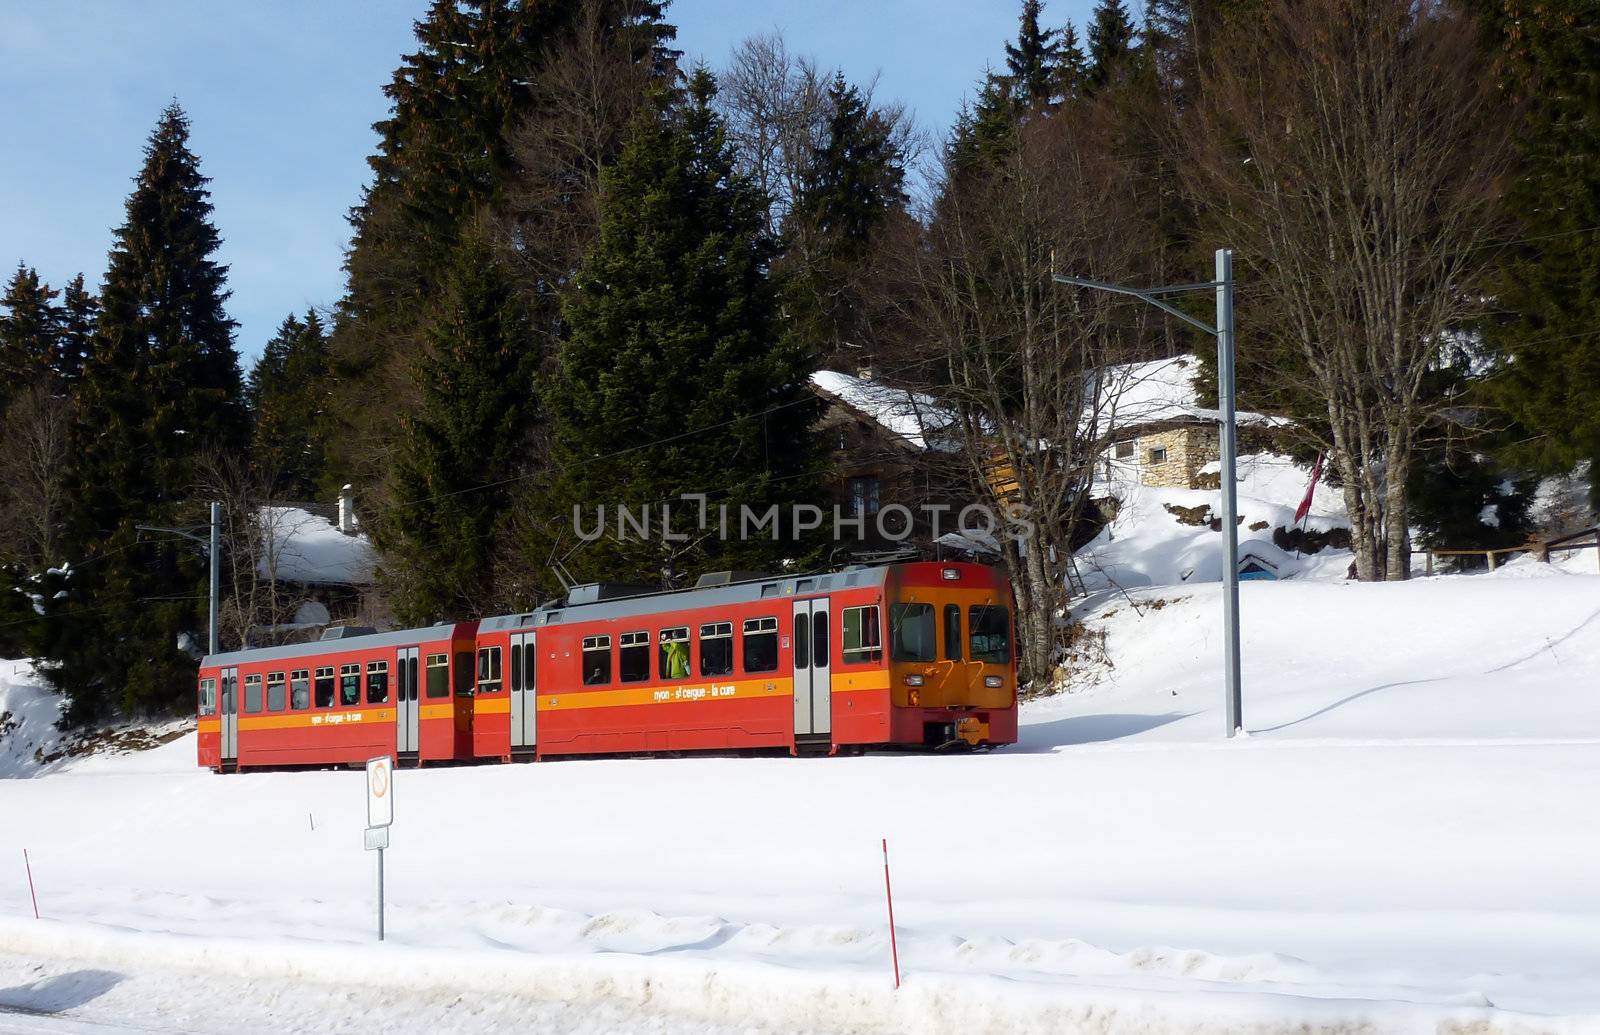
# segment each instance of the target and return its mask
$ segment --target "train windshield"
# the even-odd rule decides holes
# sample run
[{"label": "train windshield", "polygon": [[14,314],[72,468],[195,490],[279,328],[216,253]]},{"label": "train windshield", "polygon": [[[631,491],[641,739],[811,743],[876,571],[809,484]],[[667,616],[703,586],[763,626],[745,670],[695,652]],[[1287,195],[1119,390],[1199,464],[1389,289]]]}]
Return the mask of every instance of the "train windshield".
[{"label": "train windshield", "polygon": [[1003,664],[1010,662],[1009,637],[1009,617],[1005,607],[991,605],[977,605],[969,609],[970,652],[972,660],[986,663]]},{"label": "train windshield", "polygon": [[894,661],[909,662],[930,662],[935,660],[936,640],[934,609],[930,603],[895,603],[890,606],[891,657]]}]

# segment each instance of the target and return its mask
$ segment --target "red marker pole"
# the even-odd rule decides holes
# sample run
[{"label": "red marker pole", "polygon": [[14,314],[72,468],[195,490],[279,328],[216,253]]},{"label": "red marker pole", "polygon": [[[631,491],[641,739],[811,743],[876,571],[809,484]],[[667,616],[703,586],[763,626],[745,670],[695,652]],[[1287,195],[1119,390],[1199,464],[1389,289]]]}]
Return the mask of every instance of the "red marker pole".
[{"label": "red marker pole", "polygon": [[888,855],[887,850],[887,843],[886,838],[881,841],[884,860],[885,885],[894,973],[895,987],[896,991],[900,986],[900,975],[893,908]]},{"label": "red marker pole", "polygon": [[25,865],[35,919],[39,919],[39,913],[36,894],[31,874],[31,866],[26,848],[23,851]]}]

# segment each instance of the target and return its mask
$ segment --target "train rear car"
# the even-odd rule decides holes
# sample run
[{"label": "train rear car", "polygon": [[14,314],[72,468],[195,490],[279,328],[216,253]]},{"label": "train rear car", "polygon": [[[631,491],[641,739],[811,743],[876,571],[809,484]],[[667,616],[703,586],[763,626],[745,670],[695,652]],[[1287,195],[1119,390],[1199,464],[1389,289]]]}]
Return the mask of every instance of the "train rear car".
[{"label": "train rear car", "polygon": [[197,705],[198,764],[218,770],[359,763],[381,754],[393,755],[403,763],[452,759],[470,754],[470,711],[476,622],[390,632],[328,638],[310,643],[238,651],[206,657],[200,664]]}]

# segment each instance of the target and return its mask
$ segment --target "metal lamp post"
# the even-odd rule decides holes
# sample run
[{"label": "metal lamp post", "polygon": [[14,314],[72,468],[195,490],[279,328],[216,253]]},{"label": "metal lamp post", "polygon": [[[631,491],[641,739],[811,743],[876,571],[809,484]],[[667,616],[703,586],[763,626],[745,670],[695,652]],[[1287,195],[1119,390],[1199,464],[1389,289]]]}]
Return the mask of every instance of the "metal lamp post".
[{"label": "metal lamp post", "polygon": [[216,655],[219,651],[220,552],[220,503],[214,501],[210,503],[209,518],[209,541],[192,530],[139,525],[135,526],[140,531],[168,533],[182,537],[208,547],[209,561],[209,655]]},{"label": "metal lamp post", "polygon": [[[1221,465],[1221,520],[1224,527],[1223,599],[1224,609],[1224,664],[1226,732],[1230,738],[1242,729],[1242,711],[1238,587],[1238,544],[1236,487],[1237,445],[1234,360],[1235,343],[1233,293],[1232,250],[1223,248],[1215,252],[1215,277],[1213,281],[1142,289],[1063,275],[1052,275],[1055,282],[1136,297],[1216,338]],[[1215,291],[1217,326],[1211,326],[1157,297],[1202,290]]]}]

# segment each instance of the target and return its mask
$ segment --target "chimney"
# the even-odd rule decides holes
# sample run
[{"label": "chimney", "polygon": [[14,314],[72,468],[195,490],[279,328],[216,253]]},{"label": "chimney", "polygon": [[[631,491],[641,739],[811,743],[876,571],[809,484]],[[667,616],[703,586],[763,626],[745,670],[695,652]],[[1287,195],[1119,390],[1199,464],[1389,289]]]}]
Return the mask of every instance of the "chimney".
[{"label": "chimney", "polygon": [[357,523],[353,507],[353,485],[347,484],[341,488],[338,499],[338,530],[347,535],[354,535],[357,530]]}]

